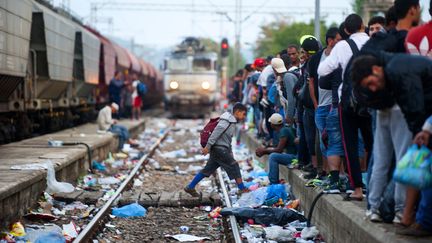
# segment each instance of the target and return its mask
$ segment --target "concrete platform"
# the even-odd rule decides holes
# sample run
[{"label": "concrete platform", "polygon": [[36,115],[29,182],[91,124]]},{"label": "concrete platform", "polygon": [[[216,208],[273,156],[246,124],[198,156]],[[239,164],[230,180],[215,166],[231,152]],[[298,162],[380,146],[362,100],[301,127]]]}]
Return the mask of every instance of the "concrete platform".
[{"label": "concrete platform", "polygon": [[[366,242],[371,243],[421,243],[432,242],[432,237],[424,238],[406,237],[395,234],[395,228],[392,224],[376,223],[372,223],[366,219],[365,215],[366,205],[366,200],[359,202],[343,201],[342,195],[324,195],[318,201],[313,212],[312,223],[317,226],[327,242],[336,243],[362,243]],[[289,182],[296,197],[300,199],[301,208],[305,211],[305,215],[307,216],[313,200],[320,192],[320,190],[306,187],[304,186],[306,182],[302,177],[302,172],[295,169],[289,169],[285,166],[279,166],[280,177]],[[246,132],[242,132],[242,141],[246,143],[254,151],[260,144],[253,134]],[[267,166],[268,155],[259,159]]]},{"label": "concrete platform", "polygon": [[[75,182],[78,177],[86,174],[89,166],[86,146],[80,145],[76,146],[50,147],[47,144],[49,140],[61,140],[67,142],[84,142],[90,146],[92,153],[92,159],[104,159],[109,151],[115,151],[118,145],[118,139],[113,134],[109,133],[101,134],[97,133],[97,124],[86,124],[81,126],[21,141],[0,146],[0,227],[4,227],[9,223],[19,219],[30,207],[36,203],[40,196],[46,188],[46,170],[10,170],[11,166],[35,163],[41,163],[49,159],[55,164],[56,174],[57,180],[62,181]],[[137,135],[140,131],[144,130],[145,124],[144,120],[138,121],[119,121],[119,124],[126,126],[129,130],[132,137]]]}]

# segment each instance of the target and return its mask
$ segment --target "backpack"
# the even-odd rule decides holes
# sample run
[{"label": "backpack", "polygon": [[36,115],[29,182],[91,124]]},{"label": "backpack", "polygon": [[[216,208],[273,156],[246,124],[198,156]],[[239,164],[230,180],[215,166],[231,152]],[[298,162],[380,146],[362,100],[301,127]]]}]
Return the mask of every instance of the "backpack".
[{"label": "backpack", "polygon": [[[203,129],[200,133],[200,143],[203,149],[204,148],[205,148],[212,133],[218,124],[220,120],[220,117],[215,117],[217,118],[211,118],[207,124],[205,125]],[[225,129],[225,130],[222,134],[229,128],[231,124]]]},{"label": "backpack", "polygon": [[299,91],[298,96],[299,100],[303,106],[310,109],[314,109],[314,105],[310,95],[309,86],[309,75],[306,71],[302,76],[301,79],[303,79],[302,81],[302,85]]},{"label": "backpack", "polygon": [[360,116],[370,116],[370,115],[366,107],[358,102],[353,92],[353,89],[351,79],[349,75],[353,60],[359,55],[360,51],[355,43],[352,39],[348,39],[347,42],[352,50],[353,54],[350,60],[347,65],[343,79],[342,93],[341,98],[341,103],[343,110],[348,111],[355,113]]},{"label": "backpack", "polygon": [[137,89],[138,95],[142,97],[143,96],[147,93],[147,88],[145,84],[141,82],[139,82],[138,86],[137,84]]}]

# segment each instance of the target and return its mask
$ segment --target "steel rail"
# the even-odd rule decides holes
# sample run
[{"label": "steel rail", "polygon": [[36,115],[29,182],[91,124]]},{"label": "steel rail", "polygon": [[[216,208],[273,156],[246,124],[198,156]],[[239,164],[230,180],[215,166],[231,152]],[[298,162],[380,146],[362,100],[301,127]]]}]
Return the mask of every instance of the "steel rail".
[{"label": "steel rail", "polygon": [[[223,196],[225,199],[226,206],[229,208],[232,208],[232,206],[229,195],[228,194],[225,182],[223,178],[222,173],[220,168],[218,168],[217,171],[219,182],[222,190]],[[235,243],[242,243],[242,242],[239,231],[236,218],[232,215],[229,216],[232,232],[234,237]]]},{"label": "steel rail", "polygon": [[115,193],[104,205],[98,212],[95,216],[81,232],[73,242],[74,243],[85,242],[89,242],[91,238],[101,225],[103,220],[108,213],[113,203],[127,187],[133,180],[133,179],[137,174],[144,163],[154,152],[161,142],[165,139],[168,134],[170,130],[168,129],[152,146],[147,154],[146,154],[140,159],[136,165],[131,171],[126,179],[122,183]]}]

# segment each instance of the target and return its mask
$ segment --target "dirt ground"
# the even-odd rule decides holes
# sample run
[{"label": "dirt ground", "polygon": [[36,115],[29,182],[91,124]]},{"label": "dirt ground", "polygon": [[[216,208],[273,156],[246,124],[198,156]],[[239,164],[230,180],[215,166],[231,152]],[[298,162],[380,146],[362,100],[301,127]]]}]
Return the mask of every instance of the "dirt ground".
[{"label": "dirt ground", "polygon": [[[211,224],[207,217],[207,212],[197,208],[177,208],[162,207],[158,208],[149,208],[147,217],[141,218],[135,218],[123,219],[117,218],[109,222],[117,227],[116,228],[121,234],[116,234],[115,230],[105,229],[104,234],[104,238],[113,242],[178,242],[176,240],[164,237],[167,235],[172,235],[184,233],[194,235],[200,237],[207,237],[210,239],[205,242],[221,242],[221,238],[223,235],[221,232],[222,227],[216,226]],[[190,229],[186,232],[182,232],[180,228],[182,226],[186,226]]]}]

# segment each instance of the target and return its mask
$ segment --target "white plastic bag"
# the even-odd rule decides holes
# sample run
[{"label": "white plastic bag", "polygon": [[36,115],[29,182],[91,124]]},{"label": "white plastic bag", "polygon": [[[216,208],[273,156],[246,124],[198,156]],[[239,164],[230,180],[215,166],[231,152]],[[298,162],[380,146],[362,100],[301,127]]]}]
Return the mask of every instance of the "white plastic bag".
[{"label": "white plastic bag", "polygon": [[266,233],[266,237],[269,239],[279,241],[292,241],[293,237],[293,233],[297,232],[296,231],[296,229],[291,227],[289,227],[286,229],[280,226],[274,225],[275,226],[265,227],[264,229]]},{"label": "white plastic bag", "polygon": [[319,232],[315,226],[311,226],[313,227],[308,227],[304,228],[301,232],[301,238],[305,240],[307,239],[316,237],[319,233]]},{"label": "white plastic bag", "polygon": [[75,188],[72,184],[64,182],[59,182],[56,180],[54,167],[51,161],[49,159],[46,163],[47,171],[47,187],[46,191],[51,194],[56,193],[69,193],[73,192]]},{"label": "white plastic bag", "polygon": [[261,206],[264,202],[267,196],[267,188],[265,187],[261,187],[254,191],[249,192],[247,193],[243,193],[237,203],[239,207],[256,207]]}]

